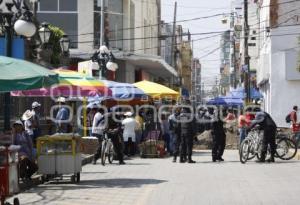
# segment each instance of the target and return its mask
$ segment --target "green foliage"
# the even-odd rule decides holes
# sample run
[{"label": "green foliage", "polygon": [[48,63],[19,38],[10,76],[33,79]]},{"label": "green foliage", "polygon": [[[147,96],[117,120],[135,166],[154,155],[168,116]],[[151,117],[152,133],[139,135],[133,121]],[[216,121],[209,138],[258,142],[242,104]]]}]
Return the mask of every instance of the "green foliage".
[{"label": "green foliage", "polygon": [[58,27],[51,25],[49,25],[49,29],[52,31],[51,36],[49,40],[49,44],[50,46],[51,44],[53,53],[51,59],[51,64],[55,67],[59,66],[60,62],[60,57],[61,53],[60,42],[59,42],[63,35],[64,35],[64,31]]}]

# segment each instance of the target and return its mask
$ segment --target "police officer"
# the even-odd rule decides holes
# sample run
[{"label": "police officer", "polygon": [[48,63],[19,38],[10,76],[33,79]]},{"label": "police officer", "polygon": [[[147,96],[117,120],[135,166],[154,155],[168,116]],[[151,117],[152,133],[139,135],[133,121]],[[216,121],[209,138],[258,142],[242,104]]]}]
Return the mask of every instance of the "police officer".
[{"label": "police officer", "polygon": [[225,131],[223,125],[224,124],[220,117],[220,112],[217,111],[219,110],[213,110],[211,109],[209,110],[210,114],[213,114],[212,112],[214,112],[214,118],[212,120],[211,125],[212,143],[212,160],[213,162],[220,161],[224,161],[224,159],[222,157],[224,152],[226,141],[226,136]]},{"label": "police officer", "polygon": [[185,107],[183,107],[179,116],[179,126],[181,139],[181,143],[180,162],[182,163],[186,162],[186,156],[188,157],[187,161],[189,162],[187,163],[196,163],[192,159],[193,139],[196,132],[196,125],[195,118],[191,110],[191,108]]},{"label": "police officer", "polygon": [[254,126],[259,125],[262,130],[263,128],[264,133],[263,140],[263,145],[261,153],[261,159],[257,162],[265,162],[265,159],[267,151],[268,145],[270,145],[271,151],[271,156],[268,162],[275,162],[274,157],[276,149],[275,137],[276,135],[277,125],[269,114],[265,112],[260,110],[260,108],[254,108],[254,112],[256,112],[256,114],[255,118],[251,123],[251,124],[248,129],[249,130],[253,128]]},{"label": "police officer", "polygon": [[180,109],[181,108],[177,107],[174,112],[174,113],[170,115],[168,119],[170,128],[170,130],[172,137],[173,138],[175,139],[174,142],[173,162],[176,162],[177,158],[178,154],[179,156],[181,141],[180,130],[178,124],[178,118],[180,114]]}]

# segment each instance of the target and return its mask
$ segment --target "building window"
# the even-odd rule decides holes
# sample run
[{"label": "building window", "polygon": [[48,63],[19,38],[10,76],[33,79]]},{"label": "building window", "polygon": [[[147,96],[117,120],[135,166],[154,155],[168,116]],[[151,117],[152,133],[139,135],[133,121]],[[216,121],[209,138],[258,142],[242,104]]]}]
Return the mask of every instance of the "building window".
[{"label": "building window", "polygon": [[39,10],[42,11],[56,11],[57,13],[58,9],[58,0],[42,0],[44,1],[40,1],[39,6]]},{"label": "building window", "polygon": [[59,10],[62,11],[77,11],[77,0],[59,0]]}]

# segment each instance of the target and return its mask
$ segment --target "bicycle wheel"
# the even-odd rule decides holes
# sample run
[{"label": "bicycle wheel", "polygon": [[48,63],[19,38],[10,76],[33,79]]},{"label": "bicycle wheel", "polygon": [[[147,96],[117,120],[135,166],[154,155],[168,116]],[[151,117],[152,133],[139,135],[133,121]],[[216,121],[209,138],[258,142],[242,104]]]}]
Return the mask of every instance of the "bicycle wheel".
[{"label": "bicycle wheel", "polygon": [[108,160],[110,164],[112,164],[114,157],[114,148],[112,143],[110,143],[108,149]]},{"label": "bicycle wheel", "polygon": [[250,148],[250,144],[251,144],[249,139],[245,139],[241,144],[239,152],[240,156],[240,162],[244,164],[245,163],[247,162],[249,155]]},{"label": "bicycle wheel", "polygon": [[102,143],[101,156],[101,163],[104,167],[105,166],[106,156],[106,150],[107,142],[105,139]]},{"label": "bicycle wheel", "polygon": [[289,160],[293,158],[294,158],[297,153],[297,147],[296,143],[292,140],[288,138],[282,138],[278,140],[276,150],[276,154],[280,159],[285,160]]}]

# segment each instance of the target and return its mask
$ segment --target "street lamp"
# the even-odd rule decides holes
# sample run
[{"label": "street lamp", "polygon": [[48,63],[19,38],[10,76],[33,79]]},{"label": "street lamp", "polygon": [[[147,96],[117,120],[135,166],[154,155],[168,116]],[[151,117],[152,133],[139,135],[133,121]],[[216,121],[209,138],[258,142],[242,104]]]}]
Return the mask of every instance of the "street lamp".
[{"label": "street lamp", "polygon": [[60,40],[60,46],[63,54],[67,54],[69,51],[70,43],[70,39],[69,41],[68,35],[64,34]]},{"label": "street lamp", "polygon": [[[36,32],[36,28],[32,21],[32,17],[33,15],[29,8],[25,2],[21,0],[17,0],[10,2],[4,2],[8,12],[0,12],[0,25],[4,28],[6,44],[6,57],[12,57],[12,47],[14,32],[19,35],[24,36],[28,38],[32,37]],[[4,130],[6,131],[10,130],[10,92],[4,94]],[[11,9],[15,8],[18,12],[15,12]],[[0,5],[4,1],[0,0]]]},{"label": "street lamp", "polygon": [[99,78],[101,79],[104,78],[105,80],[106,76],[106,72],[107,70],[114,71],[114,72],[118,69],[118,65],[115,62],[115,58],[112,52],[104,45],[102,46],[100,46],[99,50],[95,52],[91,58],[91,59],[93,62],[97,62],[100,70]]},{"label": "street lamp", "polygon": [[43,22],[38,32],[39,32],[39,34],[41,41],[42,44],[47,44],[49,42],[51,34],[51,30],[49,28],[49,24],[45,22]]}]

